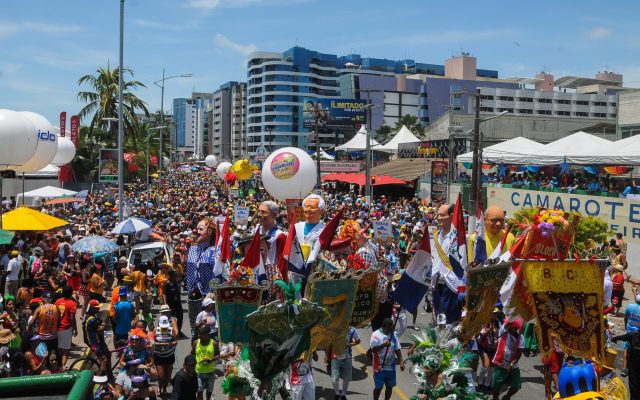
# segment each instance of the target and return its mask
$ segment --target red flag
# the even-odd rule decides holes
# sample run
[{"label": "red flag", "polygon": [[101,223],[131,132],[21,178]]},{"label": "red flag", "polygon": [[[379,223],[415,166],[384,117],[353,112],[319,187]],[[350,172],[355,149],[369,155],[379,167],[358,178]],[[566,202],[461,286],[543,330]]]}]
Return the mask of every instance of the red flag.
[{"label": "red flag", "polygon": [[430,236],[429,232],[428,225],[425,224],[425,226],[423,234],[423,239],[418,249],[418,250],[422,250],[430,254],[431,254],[430,240]]},{"label": "red flag", "polygon": [[256,228],[256,231],[252,240],[241,263],[242,266],[254,269],[256,267],[261,263],[260,242],[260,230]]},{"label": "red flag", "polygon": [[290,227],[285,244],[283,255],[284,259],[288,259],[291,254],[291,251],[294,240],[296,236],[295,221],[295,214],[293,214],[291,220]]},{"label": "red flag", "polygon": [[227,215],[220,235],[221,237],[220,250],[219,248],[221,262],[225,263],[229,260],[231,256],[230,235],[229,229],[230,223],[230,219],[229,215]]},{"label": "red flag", "polygon": [[70,134],[70,139],[78,149],[79,142],[78,138],[79,124],[79,116],[75,115],[71,117],[70,121],[71,125]]},{"label": "red flag", "polygon": [[59,123],[60,129],[60,137],[65,137],[66,131],[66,112],[61,112],[60,115],[60,125]]},{"label": "red flag", "polygon": [[456,234],[459,246],[466,245],[466,228],[464,222],[463,208],[462,207],[461,193],[458,193],[458,197],[455,204],[453,213],[452,218],[452,224],[456,230]]},{"label": "red flag", "polygon": [[318,238],[320,245],[321,250],[327,250],[330,246],[335,232],[338,227],[341,218],[343,214],[343,209],[341,208],[333,217],[327,225],[323,229]]}]

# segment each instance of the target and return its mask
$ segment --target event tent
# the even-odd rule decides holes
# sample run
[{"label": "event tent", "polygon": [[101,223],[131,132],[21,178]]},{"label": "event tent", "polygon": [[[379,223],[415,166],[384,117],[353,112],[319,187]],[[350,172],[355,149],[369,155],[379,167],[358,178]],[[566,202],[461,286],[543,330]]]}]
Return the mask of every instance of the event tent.
[{"label": "event tent", "polygon": [[527,155],[523,155],[522,160],[516,164],[539,165],[556,165],[565,162],[571,164],[588,165],[608,163],[617,164],[615,157],[609,158],[608,155],[603,153],[603,150],[611,145],[611,141],[580,131],[573,134],[554,141]]},{"label": "event tent", "polygon": [[50,164],[47,165],[47,166],[38,171],[26,173],[24,173],[25,178],[26,177],[58,177],[60,171],[60,167]]},{"label": "event tent", "polygon": [[[366,150],[366,146],[367,130],[364,124],[360,129],[354,136],[352,139],[342,145],[336,147],[336,150],[341,150],[350,151],[348,150],[359,151]],[[381,146],[374,138],[370,138],[370,149],[378,150],[373,148]]]},{"label": "event tent", "polygon": [[[524,155],[530,155],[531,153],[544,147],[545,145],[523,137],[517,137],[506,141],[489,146],[483,149],[482,157],[483,163],[498,164],[519,164]],[[473,153],[469,152],[456,157],[458,162],[469,163],[473,163]]]},{"label": "event tent", "polygon": [[383,145],[375,147],[375,150],[386,150],[396,152],[398,151],[398,144],[421,142],[421,140],[414,135],[407,127],[403,125],[399,131],[389,141]]},{"label": "event tent", "polygon": [[[335,160],[335,157],[327,153],[321,148],[320,149],[320,156],[321,160]],[[311,153],[311,157],[315,157],[316,156],[316,152]]]},{"label": "event tent", "polygon": [[72,196],[77,194],[77,192],[56,187],[52,186],[46,186],[44,187],[27,192],[17,194],[18,199],[23,196],[33,198],[56,198],[64,196]]}]

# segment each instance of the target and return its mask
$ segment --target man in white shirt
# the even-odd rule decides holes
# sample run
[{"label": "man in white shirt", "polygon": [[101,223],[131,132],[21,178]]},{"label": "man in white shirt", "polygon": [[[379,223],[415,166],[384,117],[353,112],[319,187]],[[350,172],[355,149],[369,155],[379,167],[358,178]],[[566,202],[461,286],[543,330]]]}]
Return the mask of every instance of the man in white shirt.
[{"label": "man in white shirt", "polygon": [[5,295],[10,294],[16,298],[19,284],[20,265],[19,258],[19,252],[16,250],[12,250],[9,254],[9,261],[6,269],[3,274],[6,274]]}]

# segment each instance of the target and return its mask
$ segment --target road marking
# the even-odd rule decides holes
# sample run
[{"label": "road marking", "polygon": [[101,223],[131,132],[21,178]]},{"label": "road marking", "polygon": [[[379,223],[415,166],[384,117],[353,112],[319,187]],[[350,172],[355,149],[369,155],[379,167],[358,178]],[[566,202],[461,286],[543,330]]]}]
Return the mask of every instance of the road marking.
[{"label": "road marking", "polygon": [[[397,386],[393,387],[393,391],[397,396],[400,400],[409,400],[409,397]],[[366,354],[367,351],[362,347],[363,346],[359,344],[355,346],[354,347],[362,354]],[[369,370],[368,365],[366,369],[365,368],[365,373],[368,378],[370,376],[368,370]],[[370,378],[373,379],[373,377]]]}]

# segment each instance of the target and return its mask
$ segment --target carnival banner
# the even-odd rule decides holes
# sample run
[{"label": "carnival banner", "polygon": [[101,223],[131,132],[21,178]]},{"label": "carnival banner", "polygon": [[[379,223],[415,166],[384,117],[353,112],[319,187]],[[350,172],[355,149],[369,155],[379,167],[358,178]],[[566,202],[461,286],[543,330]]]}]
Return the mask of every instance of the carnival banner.
[{"label": "carnival banner", "polygon": [[[571,213],[572,214],[565,214],[566,220],[566,224],[563,225],[557,224],[552,233],[545,231],[540,228],[541,223],[536,223],[529,232],[522,255],[522,259],[565,259],[570,257],[569,251],[580,219],[580,215]],[[553,213],[554,210],[547,211]]]},{"label": "carnival banner", "polygon": [[60,127],[60,137],[65,137],[66,135],[66,123],[67,115],[64,111],[60,113],[60,123],[59,121]]},{"label": "carnival banner", "polygon": [[79,118],[76,114],[70,118],[70,138],[77,148],[79,147],[79,136],[78,138],[79,130]]},{"label": "carnival banner", "polygon": [[447,200],[447,195],[448,163],[445,161],[431,161],[431,202],[439,204],[445,203]]},{"label": "carnival banner", "polygon": [[587,358],[594,357],[598,360],[603,360],[605,353],[603,314],[603,292],[602,277],[598,266],[595,262],[587,261],[578,262],[572,261],[524,261],[523,265],[526,282],[531,298],[533,313],[537,320],[536,328],[539,348],[542,353],[547,354],[553,350],[552,337],[555,337],[566,354]]},{"label": "carnival banner", "polygon": [[358,328],[362,328],[366,326],[377,313],[378,309],[377,273],[376,269],[371,271],[365,272],[358,282],[354,304],[349,325]]},{"label": "carnival banner", "polygon": [[308,354],[319,348],[325,349],[331,346],[335,354],[341,354],[345,348],[345,340],[355,302],[358,280],[347,272],[339,271],[327,273],[313,273],[309,279],[308,295],[309,301],[315,303],[324,308],[327,314],[311,331],[311,343]]},{"label": "carnival banner", "polygon": [[238,226],[243,225],[247,225],[249,218],[250,211],[248,206],[244,206],[236,205],[234,211],[234,216],[233,220],[235,225]]},{"label": "carnival banner", "polygon": [[389,243],[393,242],[393,236],[392,225],[390,220],[382,220],[378,221],[373,221],[373,226],[376,240],[381,243]]},{"label": "carnival banner", "polygon": [[245,343],[249,343],[249,332],[246,327],[247,316],[257,310],[261,303],[263,288],[253,285],[248,286],[230,285],[221,285],[215,287],[216,299],[216,314],[218,318],[219,335],[221,342]]},{"label": "carnival banner", "polygon": [[471,339],[476,332],[479,332],[484,325],[490,322],[495,305],[498,301],[500,296],[499,290],[509,273],[511,267],[511,263],[503,263],[485,267],[481,266],[472,268],[467,271],[466,301],[466,315],[461,324],[462,341],[465,342]]}]

